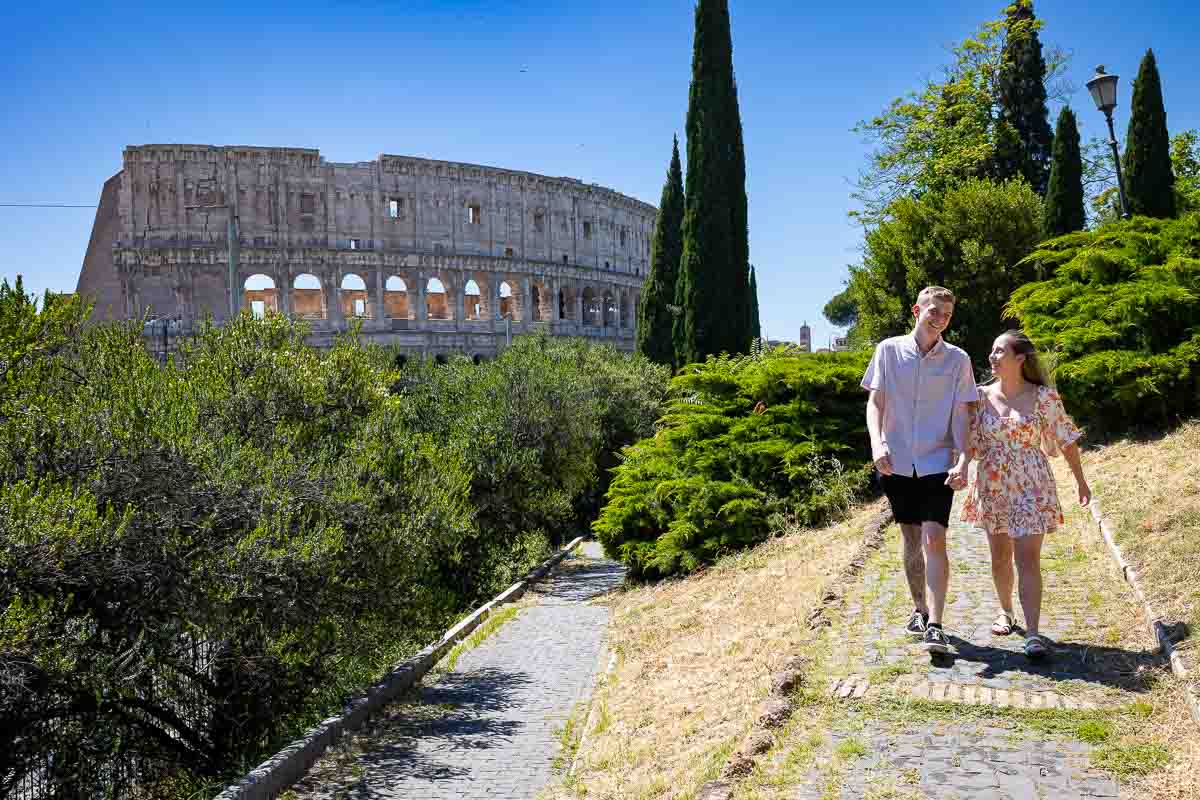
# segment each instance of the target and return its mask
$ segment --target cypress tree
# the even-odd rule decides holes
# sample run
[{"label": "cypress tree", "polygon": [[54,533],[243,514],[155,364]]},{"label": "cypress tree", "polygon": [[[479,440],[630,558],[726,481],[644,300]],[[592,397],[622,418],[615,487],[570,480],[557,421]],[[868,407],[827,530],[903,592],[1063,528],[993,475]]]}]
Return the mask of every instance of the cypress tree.
[{"label": "cypress tree", "polygon": [[686,132],[688,157],[682,255],[675,302],[682,312],[676,319],[674,333],[677,361],[680,365],[703,360],[712,353],[747,353],[751,342],[748,274],[749,256],[744,147],[733,65],[728,0],[699,0],[696,6],[693,59]]},{"label": "cypress tree", "polygon": [[761,339],[761,331],[755,270],[752,264],[750,268],[749,283],[750,319],[750,334],[752,339]]},{"label": "cypress tree", "polygon": [[673,365],[675,358],[672,305],[675,301],[675,292],[682,249],[682,225],[684,213],[684,190],[677,136],[674,140],[672,155],[663,189],[652,243],[650,269],[645,281],[639,313],[637,336],[637,351],[656,363]]},{"label": "cypress tree", "polygon": [[1174,178],[1170,157],[1170,143],[1159,75],[1153,51],[1147,50],[1134,83],[1124,162],[1127,201],[1131,214],[1167,218],[1175,216]]},{"label": "cypress tree", "polygon": [[1020,175],[1024,177],[1039,195],[1045,195],[1049,176],[1052,138],[1048,115],[1045,81],[1046,68],[1031,0],[1016,0],[1007,12],[1007,30],[998,82],[999,116],[1000,134],[997,138],[994,171],[996,180],[1003,180]]},{"label": "cypress tree", "polygon": [[1051,167],[1043,214],[1043,234],[1047,239],[1083,229],[1086,221],[1082,180],[1082,163],[1078,130],[1075,116],[1070,108],[1063,108],[1058,118],[1053,142]]}]

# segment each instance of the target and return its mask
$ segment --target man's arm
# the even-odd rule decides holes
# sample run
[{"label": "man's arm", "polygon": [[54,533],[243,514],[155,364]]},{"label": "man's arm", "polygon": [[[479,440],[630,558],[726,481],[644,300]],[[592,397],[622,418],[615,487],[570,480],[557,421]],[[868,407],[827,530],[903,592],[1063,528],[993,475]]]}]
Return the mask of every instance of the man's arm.
[{"label": "man's arm", "polygon": [[872,458],[877,469],[884,475],[892,475],[893,469],[887,444],[883,436],[883,423],[885,403],[885,394],[880,390],[870,390],[866,411],[866,420],[872,448]]}]

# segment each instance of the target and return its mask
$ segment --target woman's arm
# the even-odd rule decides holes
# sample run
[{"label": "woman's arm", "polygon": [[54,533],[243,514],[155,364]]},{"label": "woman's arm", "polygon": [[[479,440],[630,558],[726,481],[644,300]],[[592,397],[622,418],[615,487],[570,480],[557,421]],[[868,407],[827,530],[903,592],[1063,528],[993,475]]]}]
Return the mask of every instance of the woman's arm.
[{"label": "woman's arm", "polygon": [[1083,471],[1080,451],[1076,443],[1072,442],[1061,449],[1062,454],[1068,463],[1075,479],[1079,501],[1081,505],[1085,506],[1089,504],[1091,499],[1091,492]]}]

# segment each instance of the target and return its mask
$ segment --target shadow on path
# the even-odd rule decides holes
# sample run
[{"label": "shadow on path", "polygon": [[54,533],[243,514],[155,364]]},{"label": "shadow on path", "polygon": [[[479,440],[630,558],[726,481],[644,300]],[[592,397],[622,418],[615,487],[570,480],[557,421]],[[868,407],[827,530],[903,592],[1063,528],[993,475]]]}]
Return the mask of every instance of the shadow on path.
[{"label": "shadow on path", "polygon": [[1016,673],[1055,682],[1074,680],[1117,688],[1127,692],[1144,693],[1151,689],[1162,664],[1161,658],[1151,653],[1070,641],[1052,643],[1052,655],[1039,660],[1031,660],[1022,653],[1023,632],[1018,628],[1011,638],[1012,648],[971,642],[951,634],[947,637],[957,652],[944,656],[931,657],[931,677],[943,671],[947,673],[970,674],[982,681],[1008,677]]}]

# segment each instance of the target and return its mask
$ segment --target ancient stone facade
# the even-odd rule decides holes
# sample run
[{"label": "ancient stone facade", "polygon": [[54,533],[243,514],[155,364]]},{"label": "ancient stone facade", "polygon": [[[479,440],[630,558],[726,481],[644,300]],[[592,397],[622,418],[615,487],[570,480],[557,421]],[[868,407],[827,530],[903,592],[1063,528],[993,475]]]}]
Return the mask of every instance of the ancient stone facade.
[{"label": "ancient stone facade", "polygon": [[[491,356],[511,335],[543,327],[553,334],[604,339],[626,350],[633,347],[637,305],[647,269],[656,208],[598,185],[492,167],[389,155],[368,162],[329,163],[314,149],[192,145],[127,146],[121,171],[105,183],[77,291],[94,298],[99,318],[170,320],[169,330],[180,333],[207,315],[220,322],[245,309],[257,314],[272,310],[310,321],[318,346],[357,321],[364,338],[418,352]],[[230,214],[235,232],[230,258]]]}]

